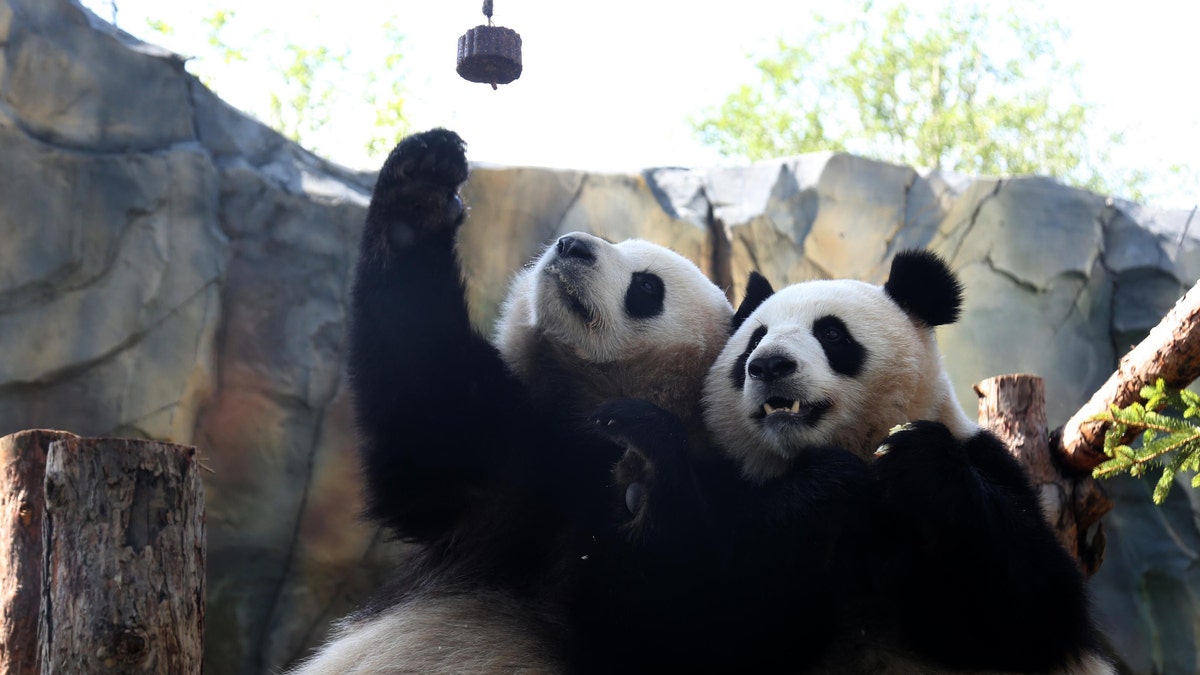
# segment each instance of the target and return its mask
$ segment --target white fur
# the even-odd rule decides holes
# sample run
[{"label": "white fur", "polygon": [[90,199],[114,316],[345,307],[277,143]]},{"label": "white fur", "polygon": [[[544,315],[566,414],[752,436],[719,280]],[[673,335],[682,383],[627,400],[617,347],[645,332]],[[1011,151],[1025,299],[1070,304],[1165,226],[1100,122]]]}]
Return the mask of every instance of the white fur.
[{"label": "white fur", "polygon": [[496,672],[517,675],[538,675],[564,672],[564,660],[540,639],[534,612],[504,593],[476,591],[470,594],[418,597],[365,620],[347,620],[337,625],[332,639],[318,652],[296,666],[288,675],[419,675],[429,673],[468,675],[491,675]]},{"label": "white fur", "polygon": [[[785,471],[798,450],[811,445],[835,445],[869,459],[894,425],[914,420],[936,420],[945,423],[957,438],[967,439],[978,430],[956,401],[935,340],[934,330],[908,316],[879,286],[845,279],[812,281],[789,286],[772,295],[748,317],[719,356],[707,378],[704,397],[705,421],[721,447],[739,461],[747,478],[762,482]],[[799,364],[795,373],[775,387],[784,387],[794,399],[811,402],[826,401],[832,404],[814,426],[769,425],[754,417],[770,394],[760,382],[747,376],[744,389],[734,388],[731,373],[757,327],[766,325],[768,332],[747,360],[747,364],[762,355],[785,354]],[[861,372],[852,378],[834,372],[812,330],[814,321],[829,314],[839,318],[868,353]]]},{"label": "white fur", "polygon": [[[541,335],[566,347],[586,362],[607,363],[629,359],[649,349],[660,349],[663,345],[697,346],[714,355],[723,346],[732,310],[724,294],[691,261],[669,249],[636,238],[615,244],[582,232],[567,234],[591,246],[597,261],[583,270],[573,271],[560,265],[554,246],[550,246],[533,265],[519,273],[512,284],[497,323],[495,341],[507,361],[519,375],[527,375],[531,365],[545,356],[529,352],[534,337]],[[659,276],[665,284],[665,309],[660,315],[646,319],[631,319],[624,310],[624,299],[632,273],[649,271]],[[571,295],[593,312],[593,320],[587,323],[565,306],[562,293]]]}]

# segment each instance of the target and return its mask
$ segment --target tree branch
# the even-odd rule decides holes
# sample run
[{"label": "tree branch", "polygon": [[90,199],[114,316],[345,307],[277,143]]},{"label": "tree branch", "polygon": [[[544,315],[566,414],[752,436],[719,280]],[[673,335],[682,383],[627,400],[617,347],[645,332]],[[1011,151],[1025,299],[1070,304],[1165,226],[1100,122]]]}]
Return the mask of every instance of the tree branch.
[{"label": "tree branch", "polygon": [[1200,377],[1200,282],[1189,290],[1147,337],[1120,360],[1117,370],[1080,410],[1073,415],[1058,435],[1058,451],[1065,464],[1076,470],[1089,472],[1107,458],[1103,451],[1104,423],[1092,421],[1095,416],[1106,411],[1113,405],[1123,407],[1141,400],[1139,394],[1143,386],[1152,385],[1161,377],[1169,388],[1183,389]]}]

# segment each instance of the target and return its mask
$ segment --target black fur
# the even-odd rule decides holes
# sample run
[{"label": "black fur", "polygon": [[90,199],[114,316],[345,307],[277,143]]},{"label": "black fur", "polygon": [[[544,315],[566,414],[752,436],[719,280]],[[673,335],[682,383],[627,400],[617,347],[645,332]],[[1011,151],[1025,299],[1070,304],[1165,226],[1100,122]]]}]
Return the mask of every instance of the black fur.
[{"label": "black fur", "polygon": [[962,286],[943,259],[932,251],[924,250],[908,250],[897,253],[893,259],[888,279],[883,289],[901,308],[930,327],[954,323],[959,317],[962,301]]},{"label": "black fur", "polygon": [[438,129],[408,137],[395,148],[382,167],[369,207],[353,289],[348,367],[357,417],[369,515],[388,526],[398,537],[423,545],[394,592],[374,607],[394,602],[414,588],[453,587],[456,592],[484,586],[509,590],[519,599],[556,598],[569,592],[594,543],[591,526],[609,520],[606,510],[610,468],[620,455],[610,443],[583,432],[582,423],[593,404],[576,401],[569,391],[550,391],[558,382],[545,383],[552,406],[541,406],[504,364],[496,348],[470,326],[454,237],[465,216],[456,190],[469,174],[463,142],[454,132]]},{"label": "black fur", "polygon": [[887,452],[872,464],[877,490],[877,531],[883,546],[877,572],[880,592],[876,605],[887,625],[897,629],[902,645],[944,667],[1045,673],[1065,664],[1071,656],[1100,649],[1098,634],[1091,620],[1083,576],[1044,520],[1037,495],[1022,467],[994,435],[982,430],[963,444],[955,440],[944,425],[934,422],[915,422],[892,434],[886,441]]},{"label": "black fur", "polygon": [[624,302],[626,311],[630,317],[637,319],[647,319],[661,314],[664,308],[665,288],[661,278],[651,272],[636,272],[631,276],[631,280],[626,292]]},{"label": "black fur", "polygon": [[860,343],[856,341],[843,321],[835,316],[830,315],[816,319],[811,330],[820,344],[832,369],[841,375],[853,378],[859,374],[867,358],[867,351]]},{"label": "black fur", "polygon": [[746,347],[736,360],[730,376],[733,387],[738,390],[742,390],[745,386],[746,370],[746,362],[750,354],[767,334],[768,330],[767,326],[759,326],[751,335]]},{"label": "black fur", "polygon": [[583,605],[587,617],[591,673],[638,672],[772,673],[795,672],[818,663],[842,626],[840,616],[847,613],[845,592],[862,573],[868,559],[869,471],[864,461],[838,448],[806,448],[787,475],[761,486],[742,479],[736,466],[729,459],[694,460],[681,423],[671,414],[645,401],[621,400],[600,407],[594,418],[598,432],[628,448],[617,473],[616,496],[636,483],[642,492],[625,540],[602,547],[596,570],[605,582],[586,584],[591,594]]},{"label": "black fur", "polygon": [[749,315],[770,296],[774,294],[774,290],[769,281],[762,275],[755,271],[751,271],[748,276],[745,296],[734,315],[731,324],[731,332],[735,332],[744,322]]},{"label": "black fur", "polygon": [[887,438],[888,451],[870,467],[846,451],[824,447],[803,448],[789,474],[760,486],[741,479],[734,463],[722,458],[702,462],[691,459],[682,427],[670,414],[642,401],[615,401],[596,411],[597,430],[628,449],[618,471],[617,493],[636,485],[638,494],[626,541],[604,545],[596,568],[605,582],[587,584],[588,636],[606,641],[587,645],[593,672],[743,672],[870,673],[881,664],[859,658],[888,652],[944,669],[1047,673],[1088,652],[1103,654],[1098,632],[1092,623],[1083,577],[1043,519],[1038,500],[1023,469],[996,438],[984,430],[964,443],[956,441],[940,422],[915,422]]}]

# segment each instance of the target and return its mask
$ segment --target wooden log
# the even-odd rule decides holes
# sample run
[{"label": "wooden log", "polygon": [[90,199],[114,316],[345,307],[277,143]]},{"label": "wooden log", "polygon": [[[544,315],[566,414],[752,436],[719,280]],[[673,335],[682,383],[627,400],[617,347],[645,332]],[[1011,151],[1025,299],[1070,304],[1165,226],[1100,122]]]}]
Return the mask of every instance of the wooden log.
[{"label": "wooden log", "polygon": [[990,430],[1006,443],[1013,454],[1026,466],[1035,484],[1055,483],[1059,476],[1051,460],[1045,411],[1045,386],[1042,377],[1025,374],[1009,374],[986,379],[976,384],[974,388],[978,396],[978,420],[980,425]]},{"label": "wooden log", "polygon": [[1104,423],[1091,421],[1093,417],[1108,410],[1111,405],[1123,407],[1140,400],[1140,390],[1162,378],[1169,388],[1183,389],[1200,377],[1200,282],[1183,296],[1146,338],[1120,360],[1117,370],[1080,410],[1073,415],[1056,436],[1059,441],[1057,449],[1066,464],[1077,470],[1089,472],[1107,458],[1103,452]]},{"label": "wooden log", "polygon": [[195,448],[167,443],[125,439],[72,439],[53,442],[47,460],[45,484],[46,512],[43,530],[45,566],[40,624],[40,648],[43,673],[145,673],[183,675],[202,672],[205,556],[203,499]]},{"label": "wooden log", "polygon": [[42,524],[44,509],[43,487],[46,457],[51,442],[76,436],[68,432],[48,430],[28,430],[0,438],[0,552],[0,675],[36,675],[41,671],[38,656],[38,615],[41,599],[42,577]]},{"label": "wooden log", "polygon": [[[1066,549],[1080,562],[1081,567],[1089,576],[1098,570],[1103,558],[1104,537],[1099,518],[1113,506],[1095,480],[1087,475],[1064,475],[1053,456],[1045,414],[1045,388],[1043,379],[1034,375],[1014,374],[989,378],[974,385],[979,398],[979,424],[997,435],[1026,468],[1039,494],[1045,517]],[[1094,536],[1088,539],[1088,532],[1093,525],[1097,527]]]}]

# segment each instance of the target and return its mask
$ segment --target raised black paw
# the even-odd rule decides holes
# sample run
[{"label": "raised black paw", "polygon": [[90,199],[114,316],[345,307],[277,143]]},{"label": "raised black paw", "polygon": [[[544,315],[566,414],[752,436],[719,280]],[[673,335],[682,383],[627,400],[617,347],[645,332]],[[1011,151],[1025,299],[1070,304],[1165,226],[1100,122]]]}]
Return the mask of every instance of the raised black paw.
[{"label": "raised black paw", "polygon": [[381,171],[380,180],[413,180],[455,189],[468,178],[468,165],[465,152],[465,142],[455,132],[440,128],[407,136],[392,150]]},{"label": "raised black paw", "polygon": [[406,137],[393,149],[379,173],[368,212],[368,224],[374,224],[383,232],[392,246],[404,248],[431,234],[452,234],[464,219],[464,206],[458,194],[458,187],[467,180],[469,171],[464,142],[455,132],[439,128]]}]

